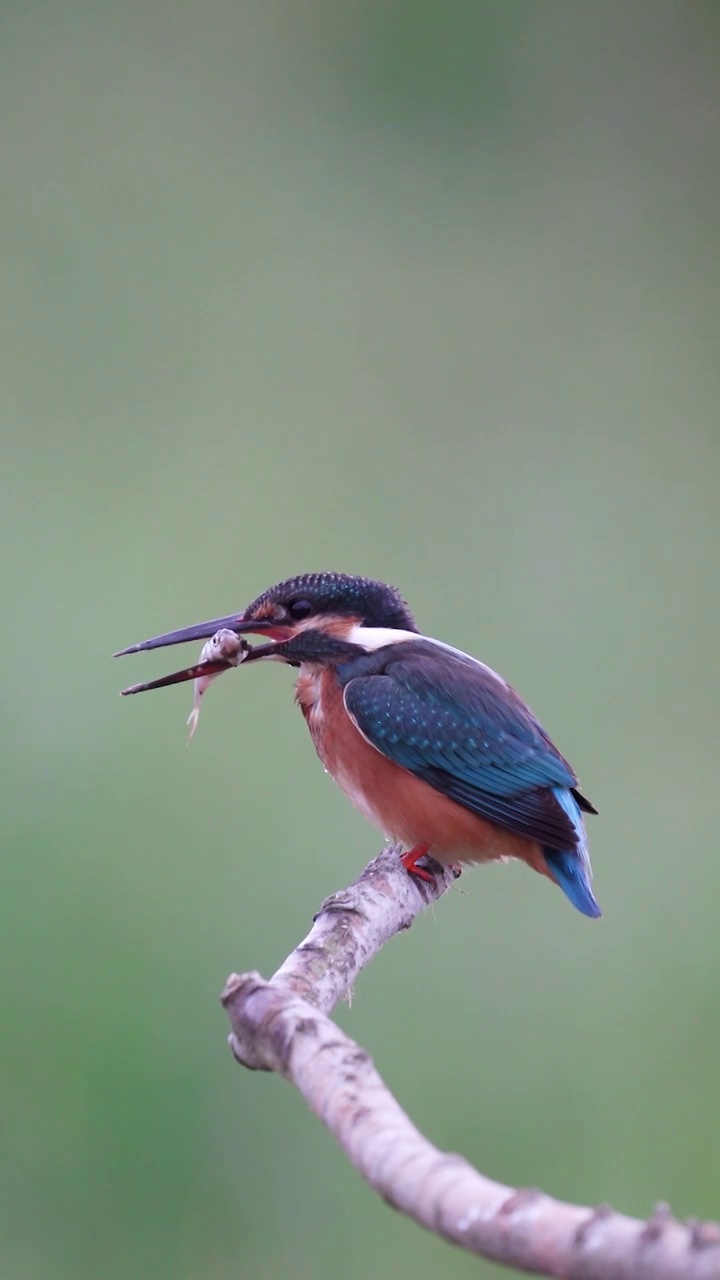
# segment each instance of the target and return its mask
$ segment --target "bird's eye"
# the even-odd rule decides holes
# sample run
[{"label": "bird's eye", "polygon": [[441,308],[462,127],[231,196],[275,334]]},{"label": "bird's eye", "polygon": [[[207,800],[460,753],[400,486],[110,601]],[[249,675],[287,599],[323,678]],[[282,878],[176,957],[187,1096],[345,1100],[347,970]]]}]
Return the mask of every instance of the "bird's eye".
[{"label": "bird's eye", "polygon": [[313,607],[311,602],[304,598],[299,598],[289,603],[287,607],[289,615],[295,620],[301,620],[309,616],[313,611]]}]

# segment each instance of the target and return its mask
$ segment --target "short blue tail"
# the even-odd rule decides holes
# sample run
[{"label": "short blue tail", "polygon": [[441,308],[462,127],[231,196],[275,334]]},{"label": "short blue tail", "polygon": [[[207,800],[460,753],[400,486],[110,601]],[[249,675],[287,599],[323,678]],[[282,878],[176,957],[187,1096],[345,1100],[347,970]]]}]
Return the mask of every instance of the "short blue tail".
[{"label": "short blue tail", "polygon": [[603,914],[591,890],[591,869],[586,836],[582,815],[574,797],[567,788],[553,788],[554,795],[573,822],[578,836],[578,846],[575,850],[567,851],[547,847],[542,850],[550,872],[574,907],[589,918],[598,918]]},{"label": "short blue tail", "polygon": [[589,867],[576,851],[562,851],[545,848],[544,853],[546,861],[553,876],[573,906],[583,914],[592,918],[598,918],[603,914],[591,890]]}]

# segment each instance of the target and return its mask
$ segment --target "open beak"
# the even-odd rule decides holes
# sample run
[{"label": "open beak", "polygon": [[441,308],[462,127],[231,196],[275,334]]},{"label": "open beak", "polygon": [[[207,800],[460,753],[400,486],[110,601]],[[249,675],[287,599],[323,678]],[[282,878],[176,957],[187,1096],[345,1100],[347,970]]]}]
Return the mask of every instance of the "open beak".
[{"label": "open beak", "polygon": [[[115,653],[113,657],[209,638],[222,630],[229,630],[238,635],[246,633],[273,633],[271,642],[254,646],[244,643],[242,661],[270,656],[275,648],[275,641],[285,638],[280,627],[268,620],[246,620],[242,614],[212,620],[160,635],[128,647]],[[124,696],[184,682],[212,677],[239,663],[235,661],[214,658],[196,664],[151,681],[133,685],[121,691]]]}]

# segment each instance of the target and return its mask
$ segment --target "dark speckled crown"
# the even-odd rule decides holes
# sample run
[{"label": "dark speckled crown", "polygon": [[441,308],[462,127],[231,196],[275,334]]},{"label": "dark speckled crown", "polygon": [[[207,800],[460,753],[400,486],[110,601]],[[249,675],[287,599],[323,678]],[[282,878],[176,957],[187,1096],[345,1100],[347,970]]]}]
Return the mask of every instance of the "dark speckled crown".
[{"label": "dark speckled crown", "polygon": [[288,579],[266,590],[247,607],[246,614],[252,616],[265,605],[271,604],[287,606],[294,601],[307,599],[318,613],[360,617],[365,625],[417,631],[414,619],[407,605],[396,588],[378,581],[346,574],[325,572],[299,575]]}]

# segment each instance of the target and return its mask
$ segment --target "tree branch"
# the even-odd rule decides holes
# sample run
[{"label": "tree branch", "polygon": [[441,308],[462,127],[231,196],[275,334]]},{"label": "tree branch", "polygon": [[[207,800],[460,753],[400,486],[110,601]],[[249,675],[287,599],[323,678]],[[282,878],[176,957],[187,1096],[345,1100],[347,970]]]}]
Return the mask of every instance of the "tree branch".
[{"label": "tree branch", "polygon": [[229,977],[221,999],[231,1022],[230,1046],[237,1060],[250,1069],[275,1071],[295,1085],[315,1113],[323,1120],[361,1175],[386,1201],[438,1236],[484,1257],[535,1274],[572,1280],[720,1280],[720,1225],[690,1220],[681,1225],[662,1203],[645,1223],[615,1212],[606,1204],[593,1209],[560,1202],[535,1189],[515,1190],[487,1179],[460,1156],[439,1152],[416,1129],[382,1081],[366,1053],[326,1016],[349,992],[358,973],[395,933],[410,927],[416,915],[450,888],[454,873],[435,866],[434,885],[407,874],[392,846],[375,858],[352,886],[326,899],[310,932],[268,982],[255,973]]}]

